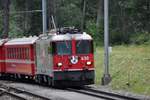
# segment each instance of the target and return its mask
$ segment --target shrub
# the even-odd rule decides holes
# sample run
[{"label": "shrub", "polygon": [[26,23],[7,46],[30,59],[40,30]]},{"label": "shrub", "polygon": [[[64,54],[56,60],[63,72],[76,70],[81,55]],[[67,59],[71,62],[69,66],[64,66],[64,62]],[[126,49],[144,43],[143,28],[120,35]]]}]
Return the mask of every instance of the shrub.
[{"label": "shrub", "polygon": [[138,33],[134,35],[130,38],[130,42],[133,44],[150,44],[150,33],[146,32],[144,33]]},{"label": "shrub", "polygon": [[86,29],[87,33],[89,33],[93,38],[96,46],[97,45],[102,45],[103,43],[103,27],[101,27],[97,29],[96,26],[95,22],[93,21],[88,21],[86,24]]}]

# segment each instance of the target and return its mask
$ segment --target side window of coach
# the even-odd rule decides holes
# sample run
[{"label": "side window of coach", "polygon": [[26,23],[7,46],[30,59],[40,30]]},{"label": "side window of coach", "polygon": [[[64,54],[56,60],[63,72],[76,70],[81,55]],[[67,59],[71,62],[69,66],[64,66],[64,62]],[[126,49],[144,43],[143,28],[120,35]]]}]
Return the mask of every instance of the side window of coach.
[{"label": "side window of coach", "polygon": [[26,59],[29,59],[29,48],[26,48]]},{"label": "side window of coach", "polygon": [[10,48],[7,48],[7,58],[10,58]]}]

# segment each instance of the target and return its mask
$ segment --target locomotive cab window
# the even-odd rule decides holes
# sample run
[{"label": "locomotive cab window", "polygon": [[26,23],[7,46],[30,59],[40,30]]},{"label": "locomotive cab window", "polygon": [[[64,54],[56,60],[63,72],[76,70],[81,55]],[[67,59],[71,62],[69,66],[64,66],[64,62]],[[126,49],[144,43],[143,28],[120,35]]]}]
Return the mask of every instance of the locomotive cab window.
[{"label": "locomotive cab window", "polygon": [[88,54],[93,52],[93,44],[91,40],[78,40],[76,43],[76,53],[79,54]]},{"label": "locomotive cab window", "polygon": [[71,41],[56,41],[58,42],[53,42],[52,45],[52,49],[53,47],[52,52],[53,54],[64,55],[69,55],[73,52],[71,52],[72,48],[71,45]]}]

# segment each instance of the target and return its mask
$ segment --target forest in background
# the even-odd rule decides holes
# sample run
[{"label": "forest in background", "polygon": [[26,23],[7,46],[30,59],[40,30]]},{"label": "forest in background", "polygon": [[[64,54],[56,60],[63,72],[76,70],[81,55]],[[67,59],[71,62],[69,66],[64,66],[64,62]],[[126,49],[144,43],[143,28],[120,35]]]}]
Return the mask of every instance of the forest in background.
[{"label": "forest in background", "polygon": [[[110,39],[110,43],[111,45],[118,44],[150,44],[150,0],[109,0],[109,12]],[[51,19],[51,16],[55,16],[54,17],[57,27],[76,26],[74,27],[80,28],[92,35],[96,44],[98,45],[102,45],[103,43],[103,34],[104,36],[103,27],[103,0],[47,0],[47,14],[48,22],[47,20],[48,27],[47,25],[48,30],[52,29],[53,27]],[[42,0],[0,0],[0,38],[8,38],[6,37],[13,38],[34,35],[38,35],[42,33],[42,15],[41,11],[42,7]]]}]

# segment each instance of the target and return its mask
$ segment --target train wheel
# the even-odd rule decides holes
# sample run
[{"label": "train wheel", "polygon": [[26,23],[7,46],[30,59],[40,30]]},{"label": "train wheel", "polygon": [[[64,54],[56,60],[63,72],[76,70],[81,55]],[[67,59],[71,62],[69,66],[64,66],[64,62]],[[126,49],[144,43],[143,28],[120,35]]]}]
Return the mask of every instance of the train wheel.
[{"label": "train wheel", "polygon": [[14,74],[15,81],[17,78],[18,80],[18,75],[16,74]]},{"label": "train wheel", "polygon": [[38,76],[36,74],[35,78],[35,82],[38,83]]},{"label": "train wheel", "polygon": [[20,81],[21,79],[21,75],[19,74],[17,74],[17,77]]},{"label": "train wheel", "polygon": [[42,77],[45,84],[46,83],[48,82],[47,77],[48,76],[44,76]]},{"label": "train wheel", "polygon": [[39,84],[43,83],[41,82],[42,80],[40,75],[38,75],[37,79]]},{"label": "train wheel", "polygon": [[48,86],[51,86],[52,85],[52,81],[50,77],[47,77]]}]

